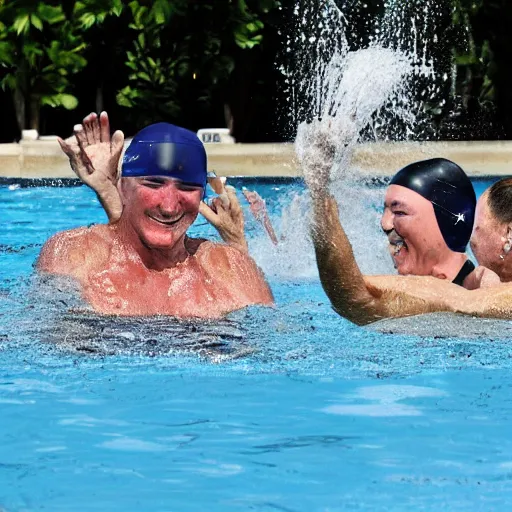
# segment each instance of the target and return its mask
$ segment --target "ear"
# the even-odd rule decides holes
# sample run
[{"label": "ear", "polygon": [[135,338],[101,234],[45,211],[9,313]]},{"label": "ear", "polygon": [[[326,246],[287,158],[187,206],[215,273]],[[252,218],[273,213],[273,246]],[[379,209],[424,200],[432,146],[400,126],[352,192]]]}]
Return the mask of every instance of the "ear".
[{"label": "ear", "polygon": [[512,249],[512,223],[511,223],[507,225],[507,233],[504,241],[503,250],[505,254],[509,254]]}]

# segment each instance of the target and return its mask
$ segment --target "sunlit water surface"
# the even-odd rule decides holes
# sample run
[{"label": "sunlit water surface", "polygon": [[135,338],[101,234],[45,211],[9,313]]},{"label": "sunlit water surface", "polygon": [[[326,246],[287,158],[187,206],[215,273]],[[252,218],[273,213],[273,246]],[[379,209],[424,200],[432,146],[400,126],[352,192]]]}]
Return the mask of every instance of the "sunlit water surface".
[{"label": "sunlit water surface", "polygon": [[[35,281],[32,265],[45,239],[60,230],[101,221],[105,218],[94,195],[86,188],[0,188],[0,411],[0,511],[50,510],[303,511],[372,510],[510,510],[512,506],[512,347],[509,322],[487,322],[441,316],[424,320],[389,323],[380,331],[353,326],[333,313],[318,281],[303,211],[308,211],[301,184],[244,183],[265,196],[279,234],[286,238],[276,251],[266,239],[260,227],[247,218],[252,253],[268,275],[276,300],[276,308],[250,308],[213,323],[178,322],[163,318],[112,320],[69,310],[80,306],[62,289],[50,288]],[[368,205],[352,213],[349,231],[366,272],[392,271],[378,227],[378,210]],[[382,199],[381,188],[353,191],[377,207]],[[192,232],[214,236],[214,231],[199,220]],[[479,192],[488,184],[479,181],[476,185]]]}]

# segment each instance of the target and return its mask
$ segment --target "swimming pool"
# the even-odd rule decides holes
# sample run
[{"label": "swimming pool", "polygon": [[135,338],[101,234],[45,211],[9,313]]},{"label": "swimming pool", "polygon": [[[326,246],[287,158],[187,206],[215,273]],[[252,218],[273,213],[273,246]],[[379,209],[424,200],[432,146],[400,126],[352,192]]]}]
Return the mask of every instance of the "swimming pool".
[{"label": "swimming pool", "polygon": [[[36,294],[32,265],[45,239],[56,231],[105,219],[95,196],[86,188],[32,188],[0,187],[0,216],[3,228],[0,247],[0,510],[118,510],[235,511],[440,510],[510,510],[512,503],[512,442],[510,435],[512,412],[512,344],[504,323],[489,323],[488,336],[474,337],[470,320],[444,318],[456,326],[457,337],[441,333],[434,320],[429,335],[388,334],[355,327],[332,312],[317,279],[303,214],[307,207],[300,182],[235,181],[256,189],[266,199],[278,231],[287,239],[276,250],[250,218],[247,225],[252,253],[268,275],[276,300],[277,308],[254,308],[234,313],[222,322],[196,325],[159,319],[140,321],[100,319],[87,313],[67,314],[72,304],[60,292]],[[374,208],[359,210],[347,199],[344,212],[361,222],[351,228],[366,271],[391,267],[381,256],[376,225],[366,226],[379,217]],[[353,190],[354,196],[378,203],[379,189]],[[199,222],[193,231],[213,236],[213,229]],[[479,193],[489,183],[475,182]]]}]

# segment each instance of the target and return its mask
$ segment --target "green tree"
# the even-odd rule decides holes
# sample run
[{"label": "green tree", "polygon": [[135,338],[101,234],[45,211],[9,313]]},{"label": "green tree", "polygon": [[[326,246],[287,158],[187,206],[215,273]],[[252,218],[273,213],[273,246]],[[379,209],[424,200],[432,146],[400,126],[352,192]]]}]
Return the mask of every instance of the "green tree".
[{"label": "green tree", "polygon": [[39,112],[42,105],[72,109],[76,107],[78,102],[76,98],[68,92],[70,88],[70,76],[85,66],[86,62],[82,55],[84,44],[79,34],[73,31],[71,25],[60,6],[42,2],[12,1],[0,6],[0,64],[2,73],[0,83],[3,89],[12,91],[19,129],[30,128],[39,129]]},{"label": "green tree", "polygon": [[12,91],[19,129],[30,128],[39,129],[40,108],[46,106],[73,109],[78,105],[78,99],[70,93],[73,87],[73,76],[86,67],[84,33],[96,24],[101,24],[109,14],[120,14],[123,6],[121,0],[106,1],[94,0],[51,2],[36,2],[29,0],[14,0],[0,6],[0,84],[3,89]]},{"label": "green tree", "polygon": [[261,44],[263,24],[260,15],[280,5],[276,0],[258,0],[250,5],[243,0],[219,0],[214,3],[179,0],[172,1],[158,0],[154,2],[130,1],[129,6],[131,15],[130,28],[132,32],[132,43],[126,54],[126,65],[130,71],[127,84],[119,92],[117,98],[119,104],[133,110],[139,125],[149,121],[176,119],[180,116],[187,103],[193,101],[205,106],[209,105],[219,89],[226,85],[235,67],[238,50],[248,51]]}]

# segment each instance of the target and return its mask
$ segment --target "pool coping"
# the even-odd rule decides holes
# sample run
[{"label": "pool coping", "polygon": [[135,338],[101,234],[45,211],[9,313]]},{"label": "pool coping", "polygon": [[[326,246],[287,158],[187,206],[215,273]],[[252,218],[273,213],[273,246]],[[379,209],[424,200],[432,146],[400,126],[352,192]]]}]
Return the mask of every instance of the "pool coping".
[{"label": "pool coping", "polygon": [[[457,162],[472,177],[507,176],[512,174],[512,141],[484,141],[430,142],[375,142],[359,144],[354,151],[351,163],[357,175],[366,178],[378,177],[382,178],[391,176],[401,167],[417,160],[436,157],[443,157]],[[290,143],[270,144],[240,144],[205,144],[208,158],[208,168],[215,171],[219,176],[273,178],[296,178],[301,176],[295,157],[294,145]],[[4,182],[8,180],[40,180],[69,180],[76,179],[69,165],[67,158],[62,152],[57,142],[53,140],[46,141],[25,141],[9,144],[0,144],[0,179]],[[65,181],[67,187],[73,181]]]}]

